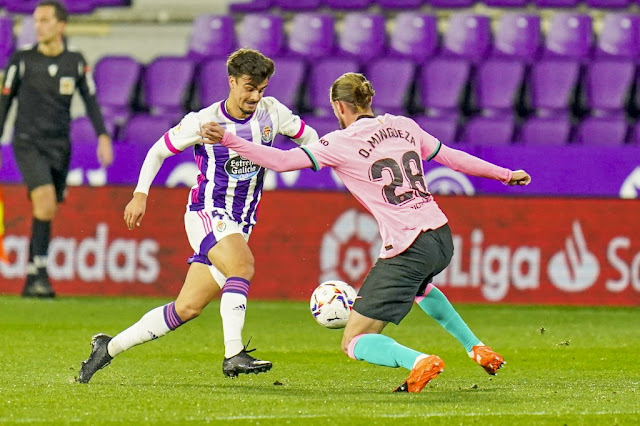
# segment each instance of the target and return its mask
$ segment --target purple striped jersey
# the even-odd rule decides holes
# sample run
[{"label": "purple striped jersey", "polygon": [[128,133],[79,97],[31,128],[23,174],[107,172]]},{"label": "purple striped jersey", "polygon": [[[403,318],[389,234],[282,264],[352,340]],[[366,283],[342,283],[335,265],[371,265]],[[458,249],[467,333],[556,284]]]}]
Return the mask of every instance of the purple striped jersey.
[{"label": "purple striped jersey", "polygon": [[[180,152],[192,145],[194,155],[199,171],[196,184],[191,189],[187,206],[191,211],[206,210],[223,210],[239,224],[244,232],[249,233],[256,221],[256,209],[261,197],[264,180],[265,169],[240,156],[233,151],[219,144],[202,144],[197,133],[203,123],[218,122],[225,130],[256,144],[272,145],[276,133],[295,139],[302,137],[306,123],[273,97],[263,97],[252,115],[242,120],[234,118],[226,111],[225,101],[218,102],[197,112],[186,115],[179,124],[165,133],[164,140],[168,149],[175,153]],[[297,140],[298,144],[311,141]]]}]

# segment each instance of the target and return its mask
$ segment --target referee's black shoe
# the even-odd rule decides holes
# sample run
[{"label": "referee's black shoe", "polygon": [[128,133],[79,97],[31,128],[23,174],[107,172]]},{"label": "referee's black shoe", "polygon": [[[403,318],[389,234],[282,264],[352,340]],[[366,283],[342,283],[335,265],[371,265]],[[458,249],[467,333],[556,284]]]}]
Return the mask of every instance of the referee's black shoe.
[{"label": "referee's black shoe", "polygon": [[240,374],[249,374],[251,373],[256,374],[268,371],[272,368],[272,363],[268,361],[256,359],[248,353],[255,351],[255,349],[247,350],[248,344],[247,345],[236,355],[232,357],[224,359],[222,369],[224,375],[232,378],[236,377]]},{"label": "referee's black shoe", "polygon": [[45,298],[55,298],[55,293],[49,281],[47,276],[42,274],[28,274],[26,280],[25,285],[22,291],[22,297]]},{"label": "referee's black shoe", "polygon": [[97,371],[109,365],[113,358],[109,354],[107,348],[112,337],[101,333],[93,336],[91,344],[92,348],[91,354],[87,360],[82,362],[78,377],[75,379],[79,383],[87,383]]}]

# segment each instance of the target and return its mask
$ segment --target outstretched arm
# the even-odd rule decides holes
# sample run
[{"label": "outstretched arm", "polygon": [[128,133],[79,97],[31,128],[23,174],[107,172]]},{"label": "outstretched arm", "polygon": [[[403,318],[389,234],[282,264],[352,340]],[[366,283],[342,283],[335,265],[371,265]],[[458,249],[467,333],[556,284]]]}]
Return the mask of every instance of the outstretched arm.
[{"label": "outstretched arm", "polygon": [[454,170],[462,172],[466,174],[498,180],[510,185],[528,185],[532,179],[524,170],[519,170],[513,171],[493,164],[465,152],[450,148],[442,144],[439,148],[438,152],[433,159],[439,163],[444,165]]},{"label": "outstretched arm", "polygon": [[220,143],[224,146],[233,150],[240,155],[258,165],[279,172],[283,172],[308,168],[313,166],[312,161],[303,149],[295,148],[287,151],[261,145],[254,144],[241,138],[230,132],[225,132],[224,128],[217,123],[211,122],[203,125],[198,133],[203,139],[203,143]]}]

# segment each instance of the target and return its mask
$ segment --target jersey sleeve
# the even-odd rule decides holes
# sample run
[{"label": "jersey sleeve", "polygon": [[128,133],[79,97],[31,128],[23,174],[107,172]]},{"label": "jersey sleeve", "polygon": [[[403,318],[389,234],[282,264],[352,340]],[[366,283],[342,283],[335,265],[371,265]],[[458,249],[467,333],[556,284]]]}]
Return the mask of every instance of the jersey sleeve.
[{"label": "jersey sleeve", "polygon": [[0,137],[2,134],[2,130],[4,127],[7,115],[13,99],[16,94],[21,81],[20,62],[19,52],[15,52],[12,56],[6,68],[0,96]]},{"label": "jersey sleeve", "polygon": [[102,114],[96,98],[96,86],[90,68],[82,55],[78,53],[79,57],[78,62],[78,80],[77,85],[85,104],[87,113],[97,135],[107,134]]},{"label": "jersey sleeve", "polygon": [[189,113],[183,118],[179,124],[175,126],[165,133],[163,137],[165,145],[172,153],[177,154],[189,147],[201,142],[201,138],[196,133],[200,128],[200,121],[196,113]]},{"label": "jersey sleeve", "polygon": [[312,170],[317,171],[325,167],[336,167],[341,165],[345,159],[344,155],[341,151],[339,145],[332,136],[331,132],[317,141],[301,147],[301,148],[309,157],[312,163]]},{"label": "jersey sleeve", "polygon": [[292,140],[300,145],[305,145],[318,140],[318,136],[316,131],[305,123],[300,117],[294,114],[291,110],[274,98],[271,99],[277,112],[279,133],[292,139]]},{"label": "jersey sleeve", "polygon": [[414,122],[416,127],[418,130],[418,134],[420,137],[420,147],[421,157],[423,160],[430,161],[437,155],[440,150],[442,145],[440,141],[436,138],[422,129]]}]

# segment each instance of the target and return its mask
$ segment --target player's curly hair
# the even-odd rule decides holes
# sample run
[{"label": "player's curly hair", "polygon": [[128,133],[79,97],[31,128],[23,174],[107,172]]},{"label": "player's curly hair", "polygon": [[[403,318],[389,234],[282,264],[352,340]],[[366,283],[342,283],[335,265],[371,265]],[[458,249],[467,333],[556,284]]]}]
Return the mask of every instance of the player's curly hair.
[{"label": "player's curly hair", "polygon": [[344,74],[334,81],[330,90],[330,97],[331,101],[342,101],[352,105],[352,111],[356,112],[368,109],[371,107],[372,98],[375,94],[373,87],[363,74],[350,72]]},{"label": "player's curly hair", "polygon": [[241,48],[232,53],[227,60],[227,71],[229,76],[238,77],[245,75],[250,77],[252,83],[257,86],[266,80],[271,78],[275,71],[275,67],[273,61],[255,49]]}]

